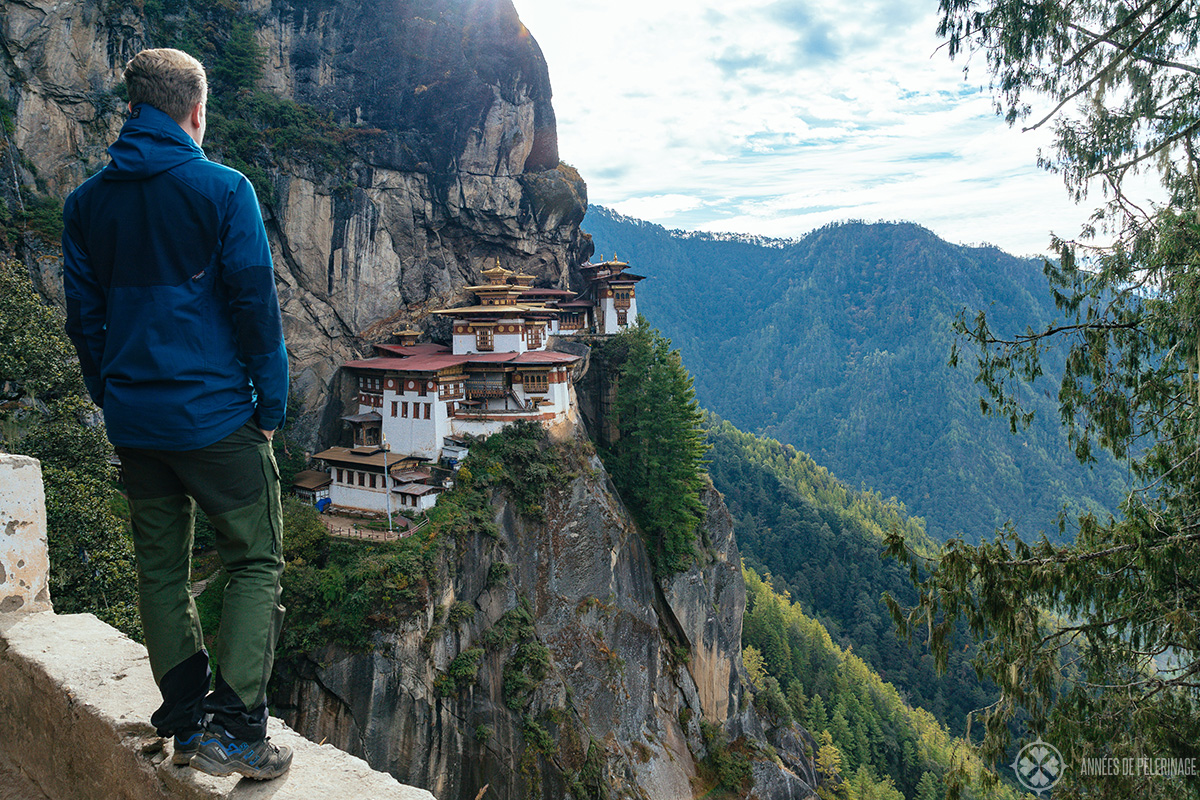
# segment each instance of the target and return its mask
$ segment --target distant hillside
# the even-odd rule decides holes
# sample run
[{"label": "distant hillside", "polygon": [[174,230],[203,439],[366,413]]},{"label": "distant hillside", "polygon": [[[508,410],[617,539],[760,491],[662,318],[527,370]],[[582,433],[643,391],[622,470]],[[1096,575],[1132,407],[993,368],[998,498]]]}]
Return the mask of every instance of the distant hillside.
[{"label": "distant hillside", "polygon": [[840,758],[840,772],[846,780],[844,795],[851,800],[920,800],[944,797],[948,774],[959,766],[967,779],[978,787],[965,795],[983,800],[1011,800],[1022,793],[1002,781],[985,790],[978,780],[983,766],[959,738],[953,738],[926,710],[914,707],[855,652],[837,646],[823,625],[752,570],[744,569],[748,598],[743,641],[747,649],[744,658],[755,680],[754,664],[761,655],[760,690],[755,706],[791,715],[816,737],[828,730]]},{"label": "distant hillside", "polygon": [[[908,702],[932,713],[956,735],[965,733],[966,714],[995,700],[995,686],[982,686],[969,663],[974,651],[952,648],[945,676],[939,676],[927,649],[919,642],[910,646],[897,638],[891,619],[879,598],[888,591],[904,604],[915,604],[917,598],[906,571],[895,561],[881,558],[885,531],[898,527],[914,546],[932,549],[919,521],[909,517],[904,506],[871,493],[849,489],[806,454],[776,441],[753,436],[711,416],[705,421],[711,444],[709,471],[734,520],[734,530],[745,564],[771,578],[776,591],[785,591],[809,615],[818,619],[842,648],[850,648],[872,668],[901,691]],[[810,678],[801,678],[812,691]]]},{"label": "distant hillside", "polygon": [[867,487],[903,501],[913,514],[925,517],[929,534],[940,541],[961,532],[969,541],[987,535],[1011,518],[1026,539],[1043,530],[1056,539],[1055,516],[1060,507],[1103,509],[1115,507],[1124,474],[1110,459],[1090,469],[1076,463],[1060,429],[1050,381],[1030,393],[1038,416],[1032,429],[1013,437],[1004,421],[981,417],[970,352],[957,370],[946,366],[954,339],[950,323],[961,309],[987,308],[997,330],[1021,330],[1053,320],[1054,311],[1039,262],[1012,257],[995,248],[953,246],[917,225],[849,223],[824,227],[795,242],[686,235],[592,206],[583,224],[600,254],[616,253],[650,278],[638,286],[639,309],[681,350],[701,403],[743,429],[765,434],[804,450],[850,485]]}]

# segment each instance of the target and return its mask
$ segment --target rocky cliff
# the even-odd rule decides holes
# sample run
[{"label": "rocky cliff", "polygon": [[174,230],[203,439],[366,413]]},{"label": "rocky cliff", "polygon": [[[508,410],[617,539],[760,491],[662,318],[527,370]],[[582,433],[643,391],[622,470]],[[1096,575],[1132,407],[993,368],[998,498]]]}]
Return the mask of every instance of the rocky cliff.
[{"label": "rocky cliff", "polygon": [[[586,207],[586,186],[572,168],[560,166],[548,74],[542,54],[508,0],[274,0],[203,0],[129,4],[94,1],[0,0],[0,112],[4,141],[0,153],[0,213],[8,240],[34,268],[45,296],[59,298],[60,272],[51,231],[23,224],[28,206],[64,195],[108,161],[104,150],[124,121],[119,75],[126,60],[144,46],[185,45],[198,54],[215,77],[214,92],[226,99],[257,90],[315,109],[332,134],[327,144],[339,157],[302,157],[281,143],[261,119],[210,128],[210,152],[219,157],[232,149],[232,133],[257,135],[264,143],[252,162],[272,244],[297,397],[302,402],[304,430],[315,440],[330,396],[338,396],[337,367],[397,325],[435,326],[427,311],[457,301],[462,287],[479,281],[479,270],[497,262],[536,274],[545,285],[568,286],[572,268],[590,256],[590,240],[578,228]],[[261,68],[251,86],[238,89],[221,84],[235,56],[227,30],[248,21]],[[325,433],[333,433],[337,414],[330,415]]]},{"label": "rocky cliff", "polygon": [[[637,527],[618,498],[589,441],[570,431],[559,446],[561,479],[554,481],[543,498],[544,520],[522,516],[504,491],[491,495],[494,532],[475,532],[439,554],[436,602],[423,614],[377,635],[369,653],[351,653],[334,646],[310,655],[279,692],[289,723],[315,741],[327,740],[412,784],[427,787],[442,800],[474,800],[485,785],[496,798],[688,798],[713,787],[714,775],[701,764],[722,734],[749,760],[755,783],[750,796],[762,798],[809,798],[817,782],[805,749],[813,745],[798,729],[771,730],[749,702],[741,659],[741,622],[746,600],[731,520],[716,490],[706,490],[708,550],[701,563],[663,584],[657,580]],[[514,671],[528,670],[529,652],[545,648],[544,667],[525,701],[514,702]],[[459,659],[476,653],[478,673],[448,693],[438,690]],[[464,604],[467,614],[447,612]],[[512,633],[525,619],[529,628]]]}]

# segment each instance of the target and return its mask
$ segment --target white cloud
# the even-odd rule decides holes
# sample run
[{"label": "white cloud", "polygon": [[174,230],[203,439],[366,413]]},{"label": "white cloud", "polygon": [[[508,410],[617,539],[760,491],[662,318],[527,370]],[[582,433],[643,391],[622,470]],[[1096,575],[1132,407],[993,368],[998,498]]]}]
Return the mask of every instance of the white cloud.
[{"label": "white cloud", "polygon": [[679,194],[633,197],[615,203],[613,208],[623,214],[643,219],[652,219],[676,216],[681,213],[701,208],[703,204],[697,198]]},{"label": "white cloud", "polygon": [[937,52],[935,4],[927,0],[865,0],[850,11],[835,0],[569,0],[515,0],[519,14],[542,48],[550,67],[562,158],[578,167],[588,183],[590,201],[669,226],[795,237],[829,221],[844,219],[910,219],[955,242],[991,242],[1021,255],[1044,251],[1050,230],[1074,235],[1087,212],[1070,204],[1060,180],[1035,168],[1037,148],[1048,143],[1044,134],[1019,134],[993,115],[990,96],[977,85],[983,74],[964,82],[961,66]]}]

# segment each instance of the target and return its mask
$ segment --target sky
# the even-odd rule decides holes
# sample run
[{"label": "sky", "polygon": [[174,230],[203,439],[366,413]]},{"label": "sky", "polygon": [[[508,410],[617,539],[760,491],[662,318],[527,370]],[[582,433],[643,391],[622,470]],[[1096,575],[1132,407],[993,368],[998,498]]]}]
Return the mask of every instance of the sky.
[{"label": "sky", "polygon": [[721,0],[513,0],[522,20],[539,44],[548,62],[558,126],[560,157],[580,170],[588,185],[589,202],[675,229],[742,232],[793,239],[831,221],[915,221],[953,243],[996,245],[1019,256],[1045,253],[1051,230],[1067,238],[1077,234],[1091,207],[1072,204],[1059,177],[1036,167],[1038,150],[1050,144],[1042,131],[1023,133],[995,115],[983,58],[950,60],[936,35],[937,0]]}]

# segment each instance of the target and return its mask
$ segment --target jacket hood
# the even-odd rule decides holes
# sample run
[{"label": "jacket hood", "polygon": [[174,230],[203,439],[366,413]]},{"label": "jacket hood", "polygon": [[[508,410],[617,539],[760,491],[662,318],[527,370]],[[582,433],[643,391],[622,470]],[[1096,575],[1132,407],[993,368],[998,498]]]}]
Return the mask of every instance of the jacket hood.
[{"label": "jacket hood", "polygon": [[103,173],[104,180],[142,180],[161,173],[194,159],[206,159],[203,151],[170,116],[148,104],[142,103],[134,107],[116,142],[107,149],[112,160]]}]

